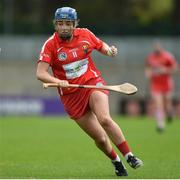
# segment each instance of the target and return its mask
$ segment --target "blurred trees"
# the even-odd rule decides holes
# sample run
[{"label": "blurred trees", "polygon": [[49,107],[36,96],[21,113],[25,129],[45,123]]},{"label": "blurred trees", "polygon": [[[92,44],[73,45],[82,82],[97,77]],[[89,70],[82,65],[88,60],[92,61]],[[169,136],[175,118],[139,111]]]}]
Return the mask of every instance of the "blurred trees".
[{"label": "blurred trees", "polygon": [[152,35],[156,34],[169,35],[180,35],[179,28],[180,30],[180,25],[179,21],[180,17],[180,1],[178,0],[108,0],[93,0],[89,1],[85,0],[33,0],[29,1],[23,0],[0,0],[0,33],[29,34],[43,34],[47,33],[49,34],[53,32],[52,19],[53,21],[55,10],[59,7],[65,6],[69,6],[73,7],[77,9],[81,27],[85,27],[89,28],[98,34],[134,35]]},{"label": "blurred trees", "polygon": [[172,20],[173,28],[175,32],[175,34],[180,34],[180,1],[178,0],[174,0],[174,4],[175,4],[173,13],[172,18]]},{"label": "blurred trees", "polygon": [[141,0],[133,0],[133,11],[132,11],[136,17],[138,17],[139,22],[140,22],[143,24],[148,24],[154,21],[164,21],[165,18],[169,19],[173,11],[173,0],[151,0],[147,1]]}]

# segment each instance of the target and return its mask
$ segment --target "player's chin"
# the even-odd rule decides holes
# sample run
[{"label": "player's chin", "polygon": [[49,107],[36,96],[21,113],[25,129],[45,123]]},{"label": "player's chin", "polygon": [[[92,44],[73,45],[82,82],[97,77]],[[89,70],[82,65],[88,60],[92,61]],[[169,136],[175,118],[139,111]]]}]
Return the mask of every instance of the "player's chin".
[{"label": "player's chin", "polygon": [[61,39],[66,40],[70,39],[72,35],[71,33],[60,33],[59,35]]}]

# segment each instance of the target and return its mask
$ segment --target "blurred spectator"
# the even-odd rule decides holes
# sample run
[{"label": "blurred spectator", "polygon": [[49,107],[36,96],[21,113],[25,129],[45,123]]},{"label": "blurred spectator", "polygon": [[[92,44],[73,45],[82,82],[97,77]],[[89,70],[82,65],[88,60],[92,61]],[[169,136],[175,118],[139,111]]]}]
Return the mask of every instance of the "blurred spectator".
[{"label": "blurred spectator", "polygon": [[141,115],[141,108],[139,102],[140,101],[134,100],[129,100],[126,105],[126,109],[125,110],[126,114],[128,114],[130,116],[136,116]]},{"label": "blurred spectator", "polygon": [[180,117],[180,101],[179,101],[177,102],[176,102],[174,110],[174,113],[176,117]]}]

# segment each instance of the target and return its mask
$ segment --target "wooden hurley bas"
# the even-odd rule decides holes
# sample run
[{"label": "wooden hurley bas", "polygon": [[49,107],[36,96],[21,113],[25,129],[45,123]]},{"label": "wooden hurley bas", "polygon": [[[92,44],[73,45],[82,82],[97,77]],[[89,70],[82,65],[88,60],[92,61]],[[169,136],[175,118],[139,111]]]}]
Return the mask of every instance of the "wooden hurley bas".
[{"label": "wooden hurley bas", "polygon": [[[124,84],[116,85],[103,85],[99,86],[91,85],[85,85],[73,84],[69,84],[69,86],[67,87],[61,87],[64,88],[86,88],[101,89],[113,91],[129,95],[133,94],[137,92],[137,87],[134,85],[130,83],[122,83]],[[61,86],[57,83],[43,83],[43,86],[46,90],[49,87],[59,87]]]}]

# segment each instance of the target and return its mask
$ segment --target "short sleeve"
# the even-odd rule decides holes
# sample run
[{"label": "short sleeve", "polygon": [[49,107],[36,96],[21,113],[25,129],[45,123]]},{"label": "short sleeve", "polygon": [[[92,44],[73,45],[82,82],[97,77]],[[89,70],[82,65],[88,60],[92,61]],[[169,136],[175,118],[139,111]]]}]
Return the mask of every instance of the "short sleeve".
[{"label": "short sleeve", "polygon": [[95,45],[95,49],[100,50],[101,49],[103,45],[103,41],[101,40],[92,33],[91,31],[87,29],[89,35],[92,41]]},{"label": "short sleeve", "polygon": [[53,55],[52,51],[52,47],[50,43],[51,42],[45,42],[41,50],[39,57],[38,62],[45,62],[49,64],[52,64],[52,53]]}]

